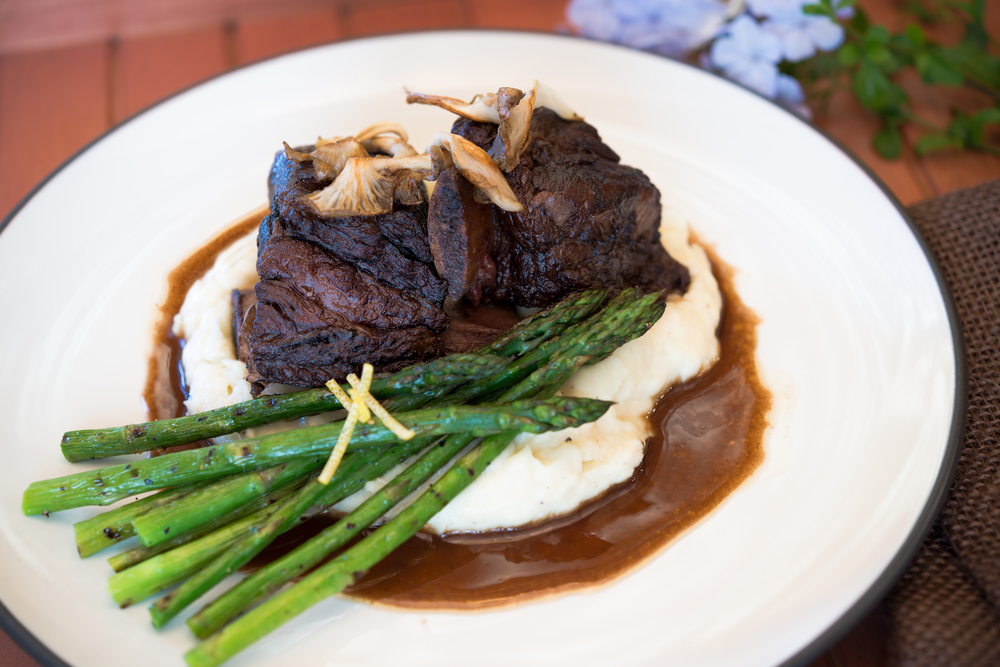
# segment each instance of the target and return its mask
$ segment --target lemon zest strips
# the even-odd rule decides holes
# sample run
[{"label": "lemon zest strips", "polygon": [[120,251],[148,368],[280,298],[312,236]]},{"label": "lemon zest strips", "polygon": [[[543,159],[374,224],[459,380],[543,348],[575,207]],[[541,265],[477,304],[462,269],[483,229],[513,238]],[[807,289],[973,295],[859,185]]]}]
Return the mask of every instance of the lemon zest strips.
[{"label": "lemon zest strips", "polygon": [[[371,413],[364,400],[364,395],[368,393],[367,388],[370,387],[373,367],[369,364],[364,364],[361,381],[354,373],[347,375],[347,381],[353,386],[348,391],[358,413],[358,420],[364,423],[371,423]],[[365,387],[363,395],[361,392],[361,387]],[[368,373],[367,382],[364,373]]]},{"label": "lemon zest strips", "polygon": [[329,484],[345,453],[357,422],[371,423],[372,413],[393,433],[402,440],[410,440],[415,436],[415,432],[399,423],[369,392],[374,370],[372,364],[364,363],[361,379],[354,374],[347,375],[347,380],[351,385],[349,397],[334,379],[327,382],[326,386],[348,412],[336,444],[318,478],[319,482],[325,485]]},{"label": "lemon zest strips", "polygon": [[390,431],[402,440],[407,441],[413,438],[417,434],[399,422],[365,389],[362,396],[360,383],[356,384],[357,379],[356,376],[350,375],[346,379],[353,385],[352,396],[356,396],[356,400],[361,400]]},{"label": "lemon zest strips", "polygon": [[345,410],[351,410],[352,401],[336,381],[331,379],[326,384],[327,389],[331,392],[340,403]]},{"label": "lemon zest strips", "polygon": [[369,364],[364,364],[363,368],[362,379],[358,384],[360,390],[356,387],[351,389],[351,393],[355,396],[354,400],[349,399],[333,379],[328,382],[327,387],[348,411],[347,415],[336,444],[318,478],[319,482],[324,485],[329,484],[339,465],[345,453],[356,424],[364,415],[363,421],[370,419],[370,413],[360,397],[367,393],[373,377],[373,367]]}]

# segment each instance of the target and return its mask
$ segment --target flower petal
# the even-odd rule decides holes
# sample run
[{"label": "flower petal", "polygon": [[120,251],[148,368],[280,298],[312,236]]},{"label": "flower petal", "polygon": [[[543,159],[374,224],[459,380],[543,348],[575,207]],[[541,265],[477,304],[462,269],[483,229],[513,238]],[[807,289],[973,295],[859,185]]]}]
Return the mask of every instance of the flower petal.
[{"label": "flower petal", "polygon": [[824,17],[809,17],[806,22],[806,29],[812,42],[820,49],[824,51],[830,51],[836,49],[843,43],[844,37],[844,31],[842,26]]},{"label": "flower petal", "polygon": [[814,55],[816,51],[809,34],[803,29],[799,29],[790,31],[784,35],[781,41],[785,59],[791,62],[798,62]]},{"label": "flower petal", "polygon": [[781,41],[773,34],[758,28],[757,40],[755,44],[754,55],[756,60],[772,63],[778,63],[782,58],[783,50]]},{"label": "flower petal", "polygon": [[730,37],[724,37],[715,41],[711,47],[710,56],[710,60],[713,66],[725,70],[738,66],[749,59],[748,53],[740,48],[736,41]]},{"label": "flower petal", "polygon": [[792,106],[802,103],[804,99],[804,92],[799,82],[791,76],[784,74],[779,74],[776,84],[776,96],[778,100],[787,105]]},{"label": "flower petal", "polygon": [[777,85],[778,71],[775,64],[763,62],[756,62],[733,77],[737,81],[743,85],[769,98],[774,98],[777,91]]},{"label": "flower petal", "polygon": [[759,24],[747,14],[742,14],[729,23],[728,34],[737,46],[745,53],[751,53],[759,37],[761,30]]}]

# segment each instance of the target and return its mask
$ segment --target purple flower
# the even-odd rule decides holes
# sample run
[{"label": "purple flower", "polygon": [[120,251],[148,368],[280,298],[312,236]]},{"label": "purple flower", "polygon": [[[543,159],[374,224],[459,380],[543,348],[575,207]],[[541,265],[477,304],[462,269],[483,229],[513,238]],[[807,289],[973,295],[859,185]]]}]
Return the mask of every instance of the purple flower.
[{"label": "purple flower", "polygon": [[713,43],[709,58],[711,65],[720,70],[729,78],[769,98],[775,98],[777,94],[779,74],[776,64],[781,60],[782,52],[781,43],[777,37],[764,29],[752,18],[744,13],[729,24],[728,32]]},{"label": "purple flower", "polygon": [[676,57],[701,47],[718,35],[726,20],[726,4],[720,0],[572,0],[567,7],[567,19],[585,36],[654,51]]},{"label": "purple flower", "polygon": [[[842,27],[827,17],[806,15],[801,8],[812,0],[747,0],[747,6],[754,15],[766,19],[763,24],[765,29],[773,34],[780,40],[784,59],[790,62],[797,62],[813,56],[817,50],[828,51],[836,49],[843,43],[844,32]],[[851,7],[838,12],[852,12]]]}]

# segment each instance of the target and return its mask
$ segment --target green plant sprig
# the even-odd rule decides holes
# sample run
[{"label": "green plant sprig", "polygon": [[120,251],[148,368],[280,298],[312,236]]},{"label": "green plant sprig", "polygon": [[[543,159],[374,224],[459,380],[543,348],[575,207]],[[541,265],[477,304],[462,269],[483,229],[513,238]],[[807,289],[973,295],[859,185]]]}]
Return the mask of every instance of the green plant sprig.
[{"label": "green plant sprig", "polygon": [[[896,34],[884,26],[872,23],[864,10],[856,6],[856,0],[820,0],[802,8],[805,14],[830,18],[845,27],[845,41],[836,52],[818,55],[800,63],[786,64],[783,69],[803,83],[812,98],[820,103],[838,90],[848,87],[860,104],[879,116],[882,126],[873,138],[873,146],[884,158],[895,159],[902,153],[904,127],[911,125],[924,131],[913,146],[918,156],[945,150],[973,150],[1000,156],[1000,143],[992,140],[987,131],[988,126],[1000,124],[1000,59],[995,54],[999,44],[985,28],[985,0],[912,0],[904,8],[918,20]],[[915,70],[923,82],[931,86],[949,88],[965,87],[982,94],[986,101],[982,107],[971,111],[952,109],[947,125],[941,125],[915,112],[907,92],[898,82],[907,70]],[[929,39],[921,22],[926,25],[955,21],[964,27],[963,37],[956,45],[945,45]],[[842,20],[837,13],[847,7],[855,7],[853,18]]]}]

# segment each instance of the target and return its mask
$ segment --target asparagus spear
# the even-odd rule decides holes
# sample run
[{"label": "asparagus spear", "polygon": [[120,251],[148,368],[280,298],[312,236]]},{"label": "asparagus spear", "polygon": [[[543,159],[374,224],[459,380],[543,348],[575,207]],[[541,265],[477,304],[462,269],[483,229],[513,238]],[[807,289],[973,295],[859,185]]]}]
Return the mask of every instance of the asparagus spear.
[{"label": "asparagus spear", "polygon": [[[162,553],[114,575],[109,579],[108,588],[115,602],[124,607],[128,606],[189,577],[212,560],[221,550],[227,548],[246,533],[255,531],[259,522],[263,521],[276,510],[276,506],[266,506],[216,531],[176,549]],[[365,456],[356,452],[345,456],[334,478],[337,483],[354,475],[365,463]]]},{"label": "asparagus spear", "polygon": [[[293,505],[291,500],[276,514],[269,517],[268,524],[252,535],[241,540],[241,544],[203,570],[173,593],[163,598],[151,607],[154,625],[158,627],[169,620],[185,606],[205,592],[228,573],[245,563],[283,530],[282,523],[292,520],[313,503],[319,492],[308,485],[297,493],[300,498],[297,505]],[[578,320],[577,316],[564,316],[559,313],[560,306],[534,319],[497,347],[503,353],[503,349],[524,349],[533,342],[526,333],[530,332],[538,342],[548,337],[542,327],[548,327],[550,333],[556,327],[559,333]],[[526,396],[558,378],[568,377],[566,372],[581,365],[588,359],[578,359],[579,355],[569,354],[560,359],[558,364],[541,377],[531,379],[521,390],[521,396]],[[603,299],[603,292],[596,291],[582,295],[578,300],[569,299],[560,304],[562,311],[584,308],[589,312],[597,309]],[[591,323],[580,332],[581,337],[603,338],[610,333],[621,335],[618,329],[623,326],[616,318],[603,322]],[[479,392],[492,388],[487,380],[464,385],[462,393],[463,400],[473,399]],[[283,520],[277,515],[284,512]],[[466,437],[465,444],[472,440]],[[613,308],[609,312],[618,312]]]},{"label": "asparagus spear", "polygon": [[109,591],[117,604],[124,608],[188,577],[209,561],[219,550],[227,547],[269,514],[273,508],[264,508],[187,544],[163,553],[113,575],[108,582]]},{"label": "asparagus spear", "polygon": [[256,529],[242,537],[175,590],[151,605],[150,612],[154,627],[161,627],[187,606],[224,578],[248,562],[278,536],[294,526],[306,511],[313,507],[320,511],[327,509],[341,500],[361,490],[368,481],[383,474],[402,461],[432,444],[433,439],[413,439],[384,453],[377,459],[369,462],[352,474],[338,482],[325,485],[313,479],[277,506]]},{"label": "asparagus spear", "polygon": [[607,290],[597,289],[571,295],[548,309],[534,314],[524,319],[499,338],[478,350],[482,353],[491,353],[503,356],[521,356],[545,341],[561,334],[569,326],[585,319],[600,309],[601,305],[607,297]]},{"label": "asparagus spear", "polygon": [[196,528],[202,524],[225,515],[257,497],[296,481],[317,469],[323,463],[314,459],[298,460],[271,468],[250,471],[227,478],[159,506],[133,519],[132,524],[141,544],[150,547],[169,540],[173,537]]},{"label": "asparagus spear", "polygon": [[[173,419],[111,428],[70,431],[63,436],[62,448],[65,458],[73,462],[115,455],[126,454],[189,443],[239,431],[254,426],[340,409],[340,404],[327,390],[320,388],[289,394],[263,397],[224,408]],[[370,391],[375,397],[382,398],[449,387],[495,374],[504,363],[489,353],[506,357],[522,354],[547,339],[559,334],[568,326],[587,317],[598,309],[606,296],[606,290],[592,290],[568,297],[551,308],[525,319],[500,338],[475,353],[457,354],[409,367],[396,373],[376,377]]]},{"label": "asparagus spear", "polygon": [[259,570],[188,619],[187,624],[198,638],[205,638],[257,600],[278,590],[283,584],[307,571],[328,555],[345,544],[415,490],[453,457],[472,442],[475,438],[466,434],[452,434],[427,451],[414,463],[352,512],[292,552]]},{"label": "asparagus spear", "polygon": [[435,514],[477,478],[493,458],[500,454],[518,433],[509,431],[485,438],[479,446],[464,456],[437,482],[412,505],[359,543],[303,579],[293,587],[271,598],[230,624],[186,654],[185,659],[191,667],[210,667],[221,663],[261,637],[318,602],[343,590],[359,576],[411,537]]},{"label": "asparagus spear", "polygon": [[[264,603],[184,656],[191,667],[205,667],[218,664],[321,599],[339,592],[412,535],[446,504],[471,483],[517,434],[507,432],[488,437],[480,445],[460,459],[448,472],[412,505],[376,532],[287,591]],[[499,400],[511,400],[531,393],[550,395],[582,364],[608,355],[618,346],[645,331],[662,314],[663,304],[654,302],[656,296],[640,300],[633,319],[625,322],[625,332],[609,327],[593,329],[578,335],[563,350],[579,354],[558,356],[504,393]],[[297,574],[321,559],[330,545],[341,546],[339,540],[347,530],[345,526],[340,537],[335,535],[336,525],[307,544],[309,553],[304,555],[302,547],[261,573],[244,592],[234,594],[231,599],[193,618],[191,624],[197,635],[204,636],[247,605],[278,585],[288,573]]]},{"label": "asparagus spear", "polygon": [[[607,290],[599,289],[571,295],[548,309],[529,316],[510,329],[505,335],[477,351],[483,355],[494,354],[504,357],[520,355],[561,333],[569,326],[586,318],[598,310],[607,296]],[[137,530],[140,538],[144,544],[152,544],[151,540],[158,539],[154,534],[158,532],[166,536],[166,522],[152,524],[163,513],[158,511],[148,514],[140,520]],[[467,387],[475,387],[477,380],[486,379],[469,375]],[[172,506],[176,516],[183,516],[187,513],[184,507]],[[466,392],[465,398],[470,400],[475,392]],[[185,502],[197,503],[197,499],[189,499]],[[458,400],[452,399],[444,403],[456,403]],[[171,529],[176,534],[180,526]]]},{"label": "asparagus spear", "polygon": [[110,557],[107,561],[115,572],[120,572],[165,552],[187,544],[261,509],[268,507],[291,493],[300,484],[294,483],[279,490],[255,498],[227,514],[218,516],[194,529],[177,535],[169,540],[150,547],[138,546]]},{"label": "asparagus spear", "polygon": [[[61,448],[66,459],[72,462],[136,453],[194,442],[240,431],[255,426],[341,409],[339,402],[325,387],[287,394],[264,396],[227,407],[178,418],[111,428],[70,431],[63,436]],[[395,373],[380,376],[373,380],[370,392],[378,398],[433,392],[451,388],[472,380],[492,376],[508,361],[493,355],[465,353],[452,355],[428,362],[414,365]]]},{"label": "asparagus spear", "polygon": [[[32,483],[23,494],[22,511],[27,515],[66,510],[87,505],[107,505],[139,492],[221,477],[238,472],[274,466],[287,461],[326,455],[337,440],[343,423],[337,423],[288,431],[259,438],[173,453],[150,459]],[[547,402],[528,401],[500,406],[451,406],[411,411],[397,415],[398,420],[416,433],[416,437],[429,437],[464,431],[484,435],[511,429],[537,433],[550,430],[564,419],[563,415],[584,406],[583,399],[558,399]],[[365,425],[356,429],[349,450],[359,450],[397,441],[396,436],[382,425]]]},{"label": "asparagus spear", "polygon": [[196,489],[201,488],[205,484],[196,484],[168,489],[128,504],[74,524],[74,531],[78,552],[81,558],[87,557],[134,535],[132,520],[136,517],[157,507],[189,494]]},{"label": "asparagus spear", "polygon": [[589,319],[570,326],[557,338],[547,340],[504,368],[502,372],[488,379],[476,383],[475,387],[461,387],[449,396],[458,402],[466,402],[471,396],[495,395],[514,385],[557,355],[571,356],[588,353],[581,348],[585,341],[592,341],[592,346],[598,346],[605,337],[612,335],[627,323],[634,323],[644,318],[650,302],[658,298],[657,294],[640,297],[635,289],[626,289],[613,299],[600,313]]}]

